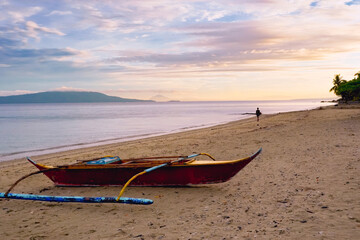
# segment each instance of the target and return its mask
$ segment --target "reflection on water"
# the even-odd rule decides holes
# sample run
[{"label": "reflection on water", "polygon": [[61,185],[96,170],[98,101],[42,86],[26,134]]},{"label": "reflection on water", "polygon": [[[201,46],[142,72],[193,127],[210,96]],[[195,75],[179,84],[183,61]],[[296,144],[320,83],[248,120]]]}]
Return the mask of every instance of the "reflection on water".
[{"label": "reflection on water", "polygon": [[243,113],[253,113],[258,106],[264,114],[310,109],[323,105],[319,100],[298,100],[296,101],[249,101],[227,102],[180,102],[158,103],[101,103],[35,104],[0,104],[0,160],[8,160],[24,156],[57,151],[126,140],[146,137],[152,135],[156,135],[209,126],[250,117],[252,115],[243,115]]}]

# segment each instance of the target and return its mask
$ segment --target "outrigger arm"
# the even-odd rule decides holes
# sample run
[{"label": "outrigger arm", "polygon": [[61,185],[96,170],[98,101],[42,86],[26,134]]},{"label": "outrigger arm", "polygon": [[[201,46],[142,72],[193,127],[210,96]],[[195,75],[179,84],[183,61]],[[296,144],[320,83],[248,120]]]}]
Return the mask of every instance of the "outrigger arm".
[{"label": "outrigger arm", "polygon": [[[9,193],[18,183],[26,178],[37,174],[55,170],[56,169],[63,168],[61,167],[54,168],[33,172],[20,178],[4,193],[0,191],[0,198],[10,199],[29,200],[37,201],[58,202],[70,202],[93,203],[116,203],[133,204],[137,204],[148,205],[153,203],[153,200],[149,199],[137,198],[130,198],[124,197],[120,198],[112,197],[92,197],[70,196],[55,196],[43,195],[29,194]],[[29,157],[28,159],[33,162]]]}]

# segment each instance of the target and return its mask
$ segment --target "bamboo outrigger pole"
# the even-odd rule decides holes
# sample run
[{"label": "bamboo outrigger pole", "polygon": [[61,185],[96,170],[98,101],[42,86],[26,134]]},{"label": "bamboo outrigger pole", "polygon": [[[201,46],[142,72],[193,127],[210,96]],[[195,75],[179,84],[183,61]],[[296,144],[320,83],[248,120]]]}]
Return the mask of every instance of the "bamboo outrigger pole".
[{"label": "bamboo outrigger pole", "polygon": [[56,169],[65,168],[63,167],[54,168],[33,172],[18,179],[5,193],[0,192],[0,198],[10,199],[29,200],[37,201],[60,202],[70,202],[93,203],[114,203],[135,204],[148,205],[153,203],[153,200],[149,199],[137,198],[129,198],[125,197],[121,198],[111,197],[92,197],[70,196],[54,196],[44,195],[28,194],[10,193],[11,190],[21,181],[33,175],[46,172],[48,171],[52,171]]},{"label": "bamboo outrigger pole", "polygon": [[153,200],[149,199],[137,198],[132,198],[122,197],[118,201],[116,197],[92,197],[70,196],[54,196],[44,195],[26,194],[12,193],[8,193],[6,196],[5,193],[0,193],[0,198],[14,199],[25,200],[42,201],[53,202],[68,202],[91,203],[114,203],[135,204],[148,205],[153,203]]}]

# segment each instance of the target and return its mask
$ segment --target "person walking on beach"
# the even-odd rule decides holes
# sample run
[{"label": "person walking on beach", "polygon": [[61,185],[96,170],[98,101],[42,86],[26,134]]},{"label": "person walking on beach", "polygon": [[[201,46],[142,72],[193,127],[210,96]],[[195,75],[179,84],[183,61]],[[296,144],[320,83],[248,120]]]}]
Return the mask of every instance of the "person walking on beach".
[{"label": "person walking on beach", "polygon": [[259,118],[262,113],[261,112],[259,109],[260,108],[257,108],[256,113],[257,118],[257,122],[259,122]]}]

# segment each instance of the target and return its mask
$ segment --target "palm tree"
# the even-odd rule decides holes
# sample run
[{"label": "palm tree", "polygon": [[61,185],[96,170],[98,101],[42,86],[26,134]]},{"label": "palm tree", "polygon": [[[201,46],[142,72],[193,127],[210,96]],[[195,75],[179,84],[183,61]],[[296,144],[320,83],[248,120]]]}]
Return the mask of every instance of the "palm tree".
[{"label": "palm tree", "polygon": [[360,79],[360,71],[356,73],[353,75],[357,78],[355,79]]},{"label": "palm tree", "polygon": [[338,74],[334,76],[333,82],[334,86],[329,90],[331,92],[332,91],[337,95],[339,95],[338,91],[339,87],[342,83],[347,82],[341,78],[340,74]]}]

